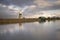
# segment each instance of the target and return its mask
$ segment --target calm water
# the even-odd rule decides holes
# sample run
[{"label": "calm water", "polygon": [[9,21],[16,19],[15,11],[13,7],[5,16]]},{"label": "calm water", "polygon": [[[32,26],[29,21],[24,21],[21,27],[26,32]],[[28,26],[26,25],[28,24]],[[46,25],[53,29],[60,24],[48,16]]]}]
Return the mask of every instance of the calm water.
[{"label": "calm water", "polygon": [[53,21],[47,22],[48,21],[44,22],[40,22],[42,23],[38,22],[26,23],[22,23],[8,24],[1,24],[0,27],[0,40],[60,40],[60,21]]}]

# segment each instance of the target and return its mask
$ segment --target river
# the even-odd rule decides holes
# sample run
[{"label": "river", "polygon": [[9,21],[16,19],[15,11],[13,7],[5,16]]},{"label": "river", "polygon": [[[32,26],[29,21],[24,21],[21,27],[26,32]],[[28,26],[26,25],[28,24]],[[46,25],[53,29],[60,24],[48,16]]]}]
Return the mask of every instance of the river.
[{"label": "river", "polygon": [[22,23],[8,24],[0,24],[0,40],[60,40],[60,20],[55,20],[57,21],[51,21],[47,22],[49,21],[43,22],[34,22],[26,23]]}]

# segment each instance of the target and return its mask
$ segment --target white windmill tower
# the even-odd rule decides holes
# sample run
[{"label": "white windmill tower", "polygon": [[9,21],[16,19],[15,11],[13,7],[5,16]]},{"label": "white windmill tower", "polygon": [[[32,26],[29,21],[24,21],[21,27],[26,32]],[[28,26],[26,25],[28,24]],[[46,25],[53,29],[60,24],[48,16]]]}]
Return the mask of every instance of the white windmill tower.
[{"label": "white windmill tower", "polygon": [[28,7],[27,6],[25,7],[21,10],[18,11],[19,15],[19,19],[23,18],[23,13]]},{"label": "white windmill tower", "polygon": [[19,15],[19,19],[23,18],[22,15],[22,14],[21,10],[18,11]]}]

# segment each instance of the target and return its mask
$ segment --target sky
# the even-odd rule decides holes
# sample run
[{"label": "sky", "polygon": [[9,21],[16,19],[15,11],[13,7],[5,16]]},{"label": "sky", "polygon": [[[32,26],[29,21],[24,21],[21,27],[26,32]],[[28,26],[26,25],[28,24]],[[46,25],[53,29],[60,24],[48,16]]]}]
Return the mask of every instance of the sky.
[{"label": "sky", "polygon": [[38,17],[42,15],[46,16],[51,15],[53,15],[60,16],[60,0],[0,0],[0,18],[18,18],[19,14],[18,12],[20,11],[21,12],[23,17]]}]

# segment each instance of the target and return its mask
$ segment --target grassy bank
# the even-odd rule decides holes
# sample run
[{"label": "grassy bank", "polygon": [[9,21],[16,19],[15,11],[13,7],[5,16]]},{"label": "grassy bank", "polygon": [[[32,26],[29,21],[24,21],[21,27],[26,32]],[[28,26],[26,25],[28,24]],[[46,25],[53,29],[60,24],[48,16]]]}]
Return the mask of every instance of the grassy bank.
[{"label": "grassy bank", "polygon": [[2,24],[3,23],[18,23],[29,22],[33,22],[38,21],[38,18],[25,18],[21,19],[0,19],[0,23]]}]

